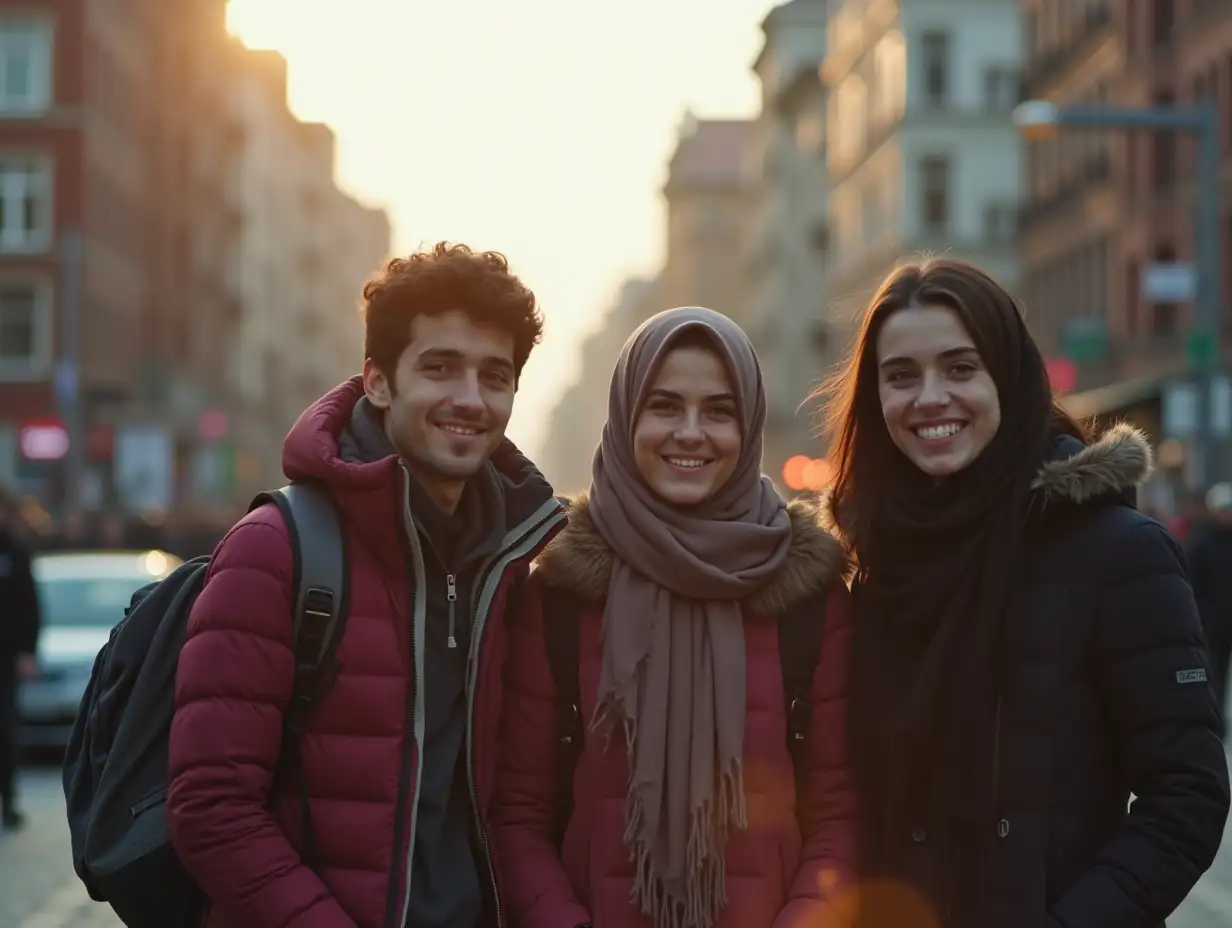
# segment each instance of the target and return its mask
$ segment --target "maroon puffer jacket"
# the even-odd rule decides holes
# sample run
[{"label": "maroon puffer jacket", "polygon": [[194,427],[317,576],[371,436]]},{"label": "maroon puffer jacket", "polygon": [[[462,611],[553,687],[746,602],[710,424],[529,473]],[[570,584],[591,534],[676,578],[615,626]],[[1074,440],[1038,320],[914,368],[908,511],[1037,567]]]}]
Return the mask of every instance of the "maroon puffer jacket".
[{"label": "maroon puffer jacket", "polygon": [[[339,646],[340,674],[317,709],[302,743],[302,762],[321,862],[314,873],[301,862],[301,832],[296,785],[269,792],[294,675],[291,632],[292,554],[286,526],[273,506],[262,507],[233,527],[217,550],[203,591],[194,607],[178,669],[170,752],[171,783],[167,805],[171,837],[184,864],[213,902],[205,928],[386,928],[403,923],[413,833],[422,713],[413,687],[422,676],[422,654],[412,650],[412,628],[422,641],[424,614],[413,614],[415,578],[406,567],[407,476],[397,456],[366,464],[342,459],[338,441],[364,388],[355,377],[303,413],[284,445],[284,469],[291,479],[322,479],[344,514],[349,571],[349,608],[345,634]],[[485,577],[472,642],[476,657],[467,690],[472,705],[472,775],[482,810],[491,798],[507,636],[502,612],[511,583],[526,576],[530,561],[564,522],[564,511],[529,463],[506,442],[492,462],[521,489],[543,497],[534,517],[511,529]]]},{"label": "maroon puffer jacket", "polygon": [[[726,852],[728,902],[715,928],[810,928],[841,923],[850,906],[855,872],[856,800],[848,767],[845,732],[845,679],[850,637],[850,597],[841,579],[844,561],[838,543],[825,532],[814,505],[795,501],[791,506],[794,535],[790,556],[773,580],[746,603],[747,709],[744,770],[749,826],[731,837]],[[624,808],[629,776],[626,748],[617,734],[606,753],[602,738],[588,737],[574,777],[574,810],[559,854],[549,832],[557,797],[555,692],[545,647],[540,600],[544,583],[567,588],[593,602],[581,617],[579,674],[583,719],[593,717],[601,662],[602,604],[611,567],[611,552],[590,521],[585,498],[571,507],[569,526],[546,549],[512,620],[497,792],[492,817],[499,880],[508,922],[515,928],[571,928],[588,923],[598,928],[650,928],[651,923],[630,900],[633,870],[624,840]],[[821,655],[814,678],[803,835],[798,824],[793,764],[788,749],[777,619],[785,609],[801,600],[815,600],[826,613]]]}]

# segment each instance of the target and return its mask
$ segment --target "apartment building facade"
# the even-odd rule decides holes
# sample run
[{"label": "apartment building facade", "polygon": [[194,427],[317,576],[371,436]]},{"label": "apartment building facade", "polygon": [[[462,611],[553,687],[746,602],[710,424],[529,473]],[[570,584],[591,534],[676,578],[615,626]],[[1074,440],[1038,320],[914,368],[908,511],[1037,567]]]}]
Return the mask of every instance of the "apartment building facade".
[{"label": "apartment building facade", "polygon": [[941,253],[974,261],[1015,292],[1020,282],[1016,243],[1021,181],[1020,140],[1010,117],[1018,99],[1022,58],[1020,12],[1012,0],[841,0],[832,6],[822,76],[828,91],[827,162],[831,178],[825,284],[833,326],[850,332],[881,279],[904,257]]},{"label": "apartment building facade", "polygon": [[386,214],[362,205],[338,189],[335,179],[335,134],[325,125],[300,122],[288,109],[286,62],[278,53],[236,47],[231,101],[241,128],[238,175],[242,206],[241,219],[233,248],[242,308],[233,336],[232,371],[240,407],[254,412],[242,419],[231,472],[233,481],[247,493],[281,480],[282,443],[286,434],[306,405],[362,367],[362,320],[359,314],[362,285],[389,256],[391,232]]},{"label": "apartment building facade", "polygon": [[550,416],[543,453],[536,461],[546,476],[559,493],[574,493],[588,489],[591,477],[593,457],[607,419],[611,373],[626,341],[640,323],[665,307],[659,280],[651,278],[633,277],[624,282],[614,303],[604,315],[596,329],[585,340],[580,349],[576,377],[560,397]]},{"label": "apartment building facade", "polygon": [[[1187,264],[1194,256],[1196,198],[1218,197],[1222,204],[1221,350],[1229,349],[1232,308],[1232,4],[1207,0],[1084,0],[1023,0],[1029,52],[1023,90],[1028,96],[1061,104],[1091,103],[1133,108],[1203,105],[1213,106],[1221,119],[1222,189],[1200,190],[1195,182],[1195,154],[1193,141],[1176,132],[1067,130],[1028,146],[1028,187],[1022,243],[1027,305],[1034,334],[1072,384],[1071,407],[1082,415],[1130,418],[1161,439],[1168,437],[1163,406],[1167,386],[1191,367],[1186,345],[1195,320],[1190,299],[1161,299],[1146,284],[1152,265]],[[1184,445],[1174,443],[1163,461],[1184,468]]]},{"label": "apartment building facade", "polygon": [[818,444],[813,409],[805,400],[840,354],[843,340],[832,338],[826,319],[827,297],[821,260],[826,242],[826,215],[830,181],[825,160],[827,138],[825,89],[819,80],[819,68],[826,52],[830,5],[824,0],[792,0],[773,9],[762,22],[763,45],[752,67],[761,89],[761,107],[753,126],[748,157],[753,204],[745,245],[746,289],[743,320],[758,349],[765,370],[768,407],[764,468],[778,479],[784,462],[796,454],[814,455]]},{"label": "apartment building facade", "polygon": [[698,119],[690,114],[684,119],[663,190],[667,228],[665,260],[660,279],[663,308],[684,305],[702,305],[738,318],[742,310],[743,286],[741,263],[744,228],[749,216],[749,191],[746,161],[751,128],[749,121]]},{"label": "apartment building facade", "polygon": [[[218,237],[229,234],[226,157],[233,137],[215,91],[225,40],[225,0],[199,0],[183,6],[134,0],[104,4],[0,1],[0,257],[0,480],[62,509],[114,505],[163,510],[176,504],[176,486],[190,468],[197,436],[195,412],[226,404],[217,353],[193,334],[223,329],[236,308],[218,264]],[[184,402],[184,383],[192,383],[197,409]]]}]

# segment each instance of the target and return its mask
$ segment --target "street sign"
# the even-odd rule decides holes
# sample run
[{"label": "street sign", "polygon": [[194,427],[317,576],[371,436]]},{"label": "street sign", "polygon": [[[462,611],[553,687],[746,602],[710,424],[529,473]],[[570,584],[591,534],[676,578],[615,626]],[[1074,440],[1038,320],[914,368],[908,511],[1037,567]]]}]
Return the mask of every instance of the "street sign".
[{"label": "street sign", "polygon": [[1208,367],[1214,358],[1216,349],[1215,340],[1210,333],[1202,330],[1192,330],[1186,334],[1186,356],[1187,362],[1192,368],[1201,369]]},{"label": "street sign", "polygon": [[62,460],[68,452],[70,444],[68,432],[59,420],[48,419],[30,421],[23,424],[19,433],[19,446],[25,460],[42,462]]},{"label": "street sign", "polygon": [[1107,324],[1103,318],[1092,316],[1070,317],[1062,322],[1061,333],[1061,349],[1064,356],[1077,363],[1103,360],[1107,356],[1108,346]]},{"label": "street sign", "polygon": [[1193,265],[1187,262],[1153,262],[1145,267],[1142,277],[1142,295],[1148,302],[1169,303],[1180,303],[1194,300],[1196,293],[1196,275]]}]

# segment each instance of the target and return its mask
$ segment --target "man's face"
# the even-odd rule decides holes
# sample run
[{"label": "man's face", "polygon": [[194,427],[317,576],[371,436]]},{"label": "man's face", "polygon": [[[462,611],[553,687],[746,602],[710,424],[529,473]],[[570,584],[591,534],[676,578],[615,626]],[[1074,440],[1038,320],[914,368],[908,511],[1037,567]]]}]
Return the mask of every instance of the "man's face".
[{"label": "man's face", "polygon": [[515,395],[514,341],[511,333],[473,322],[461,309],[416,317],[411,324],[411,339],[393,371],[393,383],[368,360],[364,370],[365,389],[370,402],[385,413],[386,432],[421,484],[448,512],[453,509],[466,481],[477,473],[504,437]]}]

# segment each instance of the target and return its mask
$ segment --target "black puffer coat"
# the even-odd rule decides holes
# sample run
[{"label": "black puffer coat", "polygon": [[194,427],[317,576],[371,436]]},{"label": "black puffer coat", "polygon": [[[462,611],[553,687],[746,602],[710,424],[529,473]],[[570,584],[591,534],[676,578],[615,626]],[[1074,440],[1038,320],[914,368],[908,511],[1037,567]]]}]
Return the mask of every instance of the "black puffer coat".
[{"label": "black puffer coat", "polygon": [[[1136,487],[1149,475],[1152,455],[1142,434],[1121,425],[1088,447],[1069,437],[1056,439],[1038,479],[1023,565],[1025,598],[1005,634],[997,758],[988,775],[997,777],[999,821],[989,823],[985,845],[987,928],[1156,928],[1178,906],[1212,862],[1219,847],[1229,806],[1228,770],[1199,619],[1180,546],[1160,525],[1133,508]],[[902,882],[929,871],[932,854],[926,809],[905,825],[894,856],[903,863]]]}]

